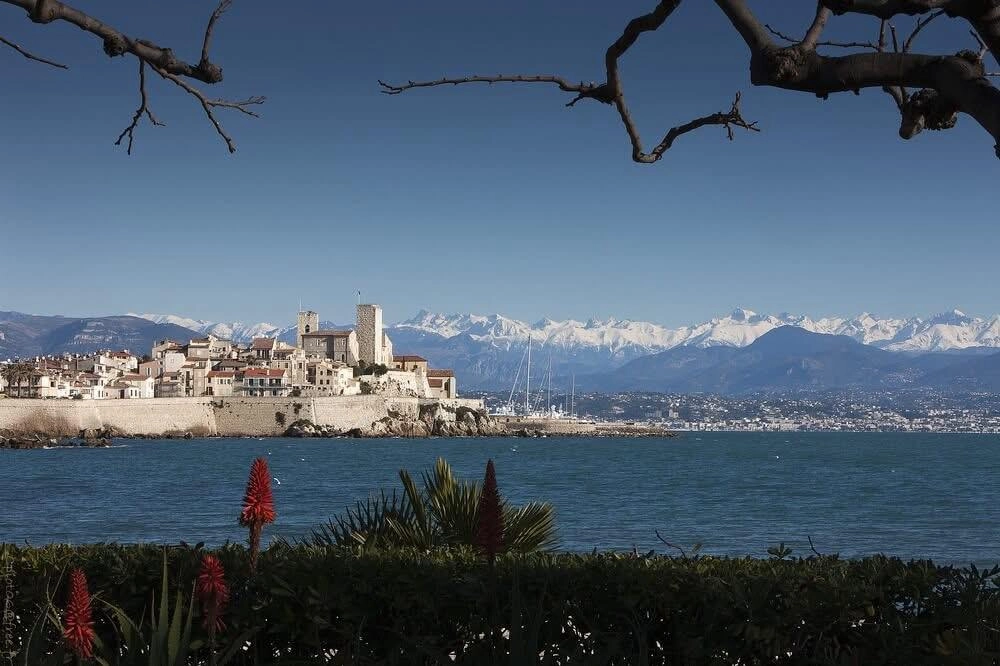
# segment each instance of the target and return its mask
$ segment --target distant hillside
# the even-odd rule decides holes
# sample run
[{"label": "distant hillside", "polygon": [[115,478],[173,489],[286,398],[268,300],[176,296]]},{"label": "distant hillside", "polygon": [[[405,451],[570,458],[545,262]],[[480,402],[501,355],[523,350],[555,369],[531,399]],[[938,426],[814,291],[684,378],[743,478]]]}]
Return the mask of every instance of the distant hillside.
[{"label": "distant hillside", "polygon": [[129,316],[118,316],[83,318],[73,318],[58,316],[38,316],[12,312],[0,312],[0,359],[64,353],[83,353],[106,349],[127,349],[139,355],[148,353],[156,340],[167,338],[185,341],[198,336],[198,332],[172,324],[158,324],[142,318]]},{"label": "distant hillside", "polygon": [[925,385],[939,388],[946,387],[957,390],[980,391],[994,393],[1000,393],[1000,354],[993,354],[988,356],[969,359],[957,364],[933,371],[924,377],[921,383]]}]

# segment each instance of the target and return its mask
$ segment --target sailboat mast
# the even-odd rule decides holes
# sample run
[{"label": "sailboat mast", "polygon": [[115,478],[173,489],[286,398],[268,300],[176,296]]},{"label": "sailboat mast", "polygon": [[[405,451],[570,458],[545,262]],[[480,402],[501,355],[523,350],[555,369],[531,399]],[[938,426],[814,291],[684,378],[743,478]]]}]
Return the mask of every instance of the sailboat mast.
[{"label": "sailboat mast", "polygon": [[528,340],[527,357],[526,389],[525,394],[525,415],[530,416],[529,398],[530,392],[530,376],[531,354],[531,336],[529,332]]},{"label": "sailboat mast", "polygon": [[575,417],[575,374],[572,375],[571,392],[571,404],[570,411],[571,417]]},{"label": "sailboat mast", "polygon": [[548,366],[547,396],[547,402],[546,409],[551,413],[552,406],[551,399],[551,383],[552,375],[551,358],[551,354],[550,354]]}]

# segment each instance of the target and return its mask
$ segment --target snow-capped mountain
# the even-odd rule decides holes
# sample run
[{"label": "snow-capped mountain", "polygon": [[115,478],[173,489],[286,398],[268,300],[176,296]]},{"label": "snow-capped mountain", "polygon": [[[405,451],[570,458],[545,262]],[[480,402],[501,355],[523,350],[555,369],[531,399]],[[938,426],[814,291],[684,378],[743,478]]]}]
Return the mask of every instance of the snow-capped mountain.
[{"label": "snow-capped mountain", "polygon": [[[670,328],[655,323],[609,318],[584,321],[543,319],[532,324],[501,315],[445,314],[422,311],[412,318],[387,327],[398,353],[424,355],[434,366],[454,368],[460,375],[465,389],[509,387],[520,371],[529,335],[539,363],[552,364],[554,376],[603,374],[640,358],[677,348],[706,349],[745,348],[772,330],[790,325],[810,332],[847,336],[858,342],[887,351],[918,353],[951,351],[975,348],[1000,348],[1000,315],[989,319],[969,316],[957,310],[927,318],[882,318],[866,313],[850,318],[832,317],[814,318],[786,313],[770,315],[739,308],[724,316],[694,325]],[[137,315],[157,323],[172,324],[245,343],[256,337],[276,336],[290,343],[295,339],[295,325],[280,326],[270,323],[214,322],[171,315]],[[337,324],[322,322],[323,328],[338,328]]]},{"label": "snow-capped mountain", "polygon": [[156,323],[170,323],[193,330],[205,335],[214,335],[220,338],[229,339],[235,342],[246,343],[257,337],[280,337],[288,331],[295,331],[295,325],[282,327],[266,322],[251,324],[239,321],[221,323],[183,317],[175,315],[147,314],[130,314],[130,316],[140,317]]},{"label": "snow-capped mountain", "polygon": [[[280,326],[268,322],[248,323],[240,321],[224,322],[214,322],[175,315],[149,314],[133,314],[128,315],[138,317],[157,323],[166,323],[178,325],[198,332],[204,335],[211,335],[243,344],[251,343],[254,338],[275,337],[287,342],[294,342],[296,337],[296,324]],[[334,323],[324,321],[319,324],[324,328],[339,328]]]},{"label": "snow-capped mountain", "polygon": [[727,315],[699,324],[671,329],[657,324],[616,319],[580,321],[543,319],[533,325],[499,315],[440,314],[423,311],[413,318],[395,325],[393,329],[418,331],[446,338],[467,335],[474,340],[508,348],[526,343],[529,334],[538,345],[565,348],[602,348],[612,356],[628,355],[632,351],[661,351],[680,346],[710,347],[715,346],[744,347],[775,328],[791,325],[812,332],[848,336],[859,342],[891,351],[929,352],[983,347],[1000,348],[1000,314],[988,319],[968,316],[957,310],[925,319],[914,317],[906,319],[878,318],[868,313],[851,318],[812,318],[792,314],[764,315],[740,308]]}]

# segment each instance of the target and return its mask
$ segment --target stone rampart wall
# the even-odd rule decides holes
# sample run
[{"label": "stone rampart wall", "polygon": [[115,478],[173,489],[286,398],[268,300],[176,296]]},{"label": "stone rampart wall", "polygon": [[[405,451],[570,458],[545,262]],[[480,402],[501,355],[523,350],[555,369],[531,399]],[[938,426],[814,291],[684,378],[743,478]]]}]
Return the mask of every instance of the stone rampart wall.
[{"label": "stone rampart wall", "polygon": [[[318,425],[331,427],[341,431],[370,427],[372,423],[388,416],[414,420],[419,417],[420,405],[438,402],[432,399],[360,395],[311,398],[271,397],[258,398],[238,397],[163,398],[138,400],[54,400],[0,399],[0,430],[28,433],[43,433],[53,436],[74,436],[82,430],[112,428],[126,435],[154,435],[191,433],[196,436],[269,436],[280,435],[294,420],[307,419]],[[482,409],[482,400],[458,400],[439,401],[446,406]]]}]

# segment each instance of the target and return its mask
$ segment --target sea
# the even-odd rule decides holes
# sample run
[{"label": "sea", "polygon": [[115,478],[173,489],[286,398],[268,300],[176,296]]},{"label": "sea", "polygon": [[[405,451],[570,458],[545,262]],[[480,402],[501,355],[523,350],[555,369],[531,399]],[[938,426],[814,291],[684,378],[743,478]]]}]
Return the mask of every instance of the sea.
[{"label": "sea", "polygon": [[50,543],[223,543],[247,538],[237,521],[250,464],[258,456],[268,459],[278,517],[264,537],[300,538],[356,501],[382,489],[400,489],[399,469],[407,469],[417,478],[443,456],[461,478],[482,479],[487,461],[493,458],[501,491],[510,502],[547,501],[555,507],[560,550],[579,552],[603,551],[680,552],[664,544],[660,538],[691,553],[700,543],[701,554],[766,557],[768,548],[783,543],[796,557],[818,552],[852,558],[881,553],[908,559],[926,557],[945,564],[990,566],[1000,563],[1000,503],[996,502],[1000,473],[1000,436],[920,433],[745,433],[687,432],[671,438],[596,438],[270,439],[117,440],[111,449],[55,448],[40,450],[0,450],[0,542],[40,545]]}]

